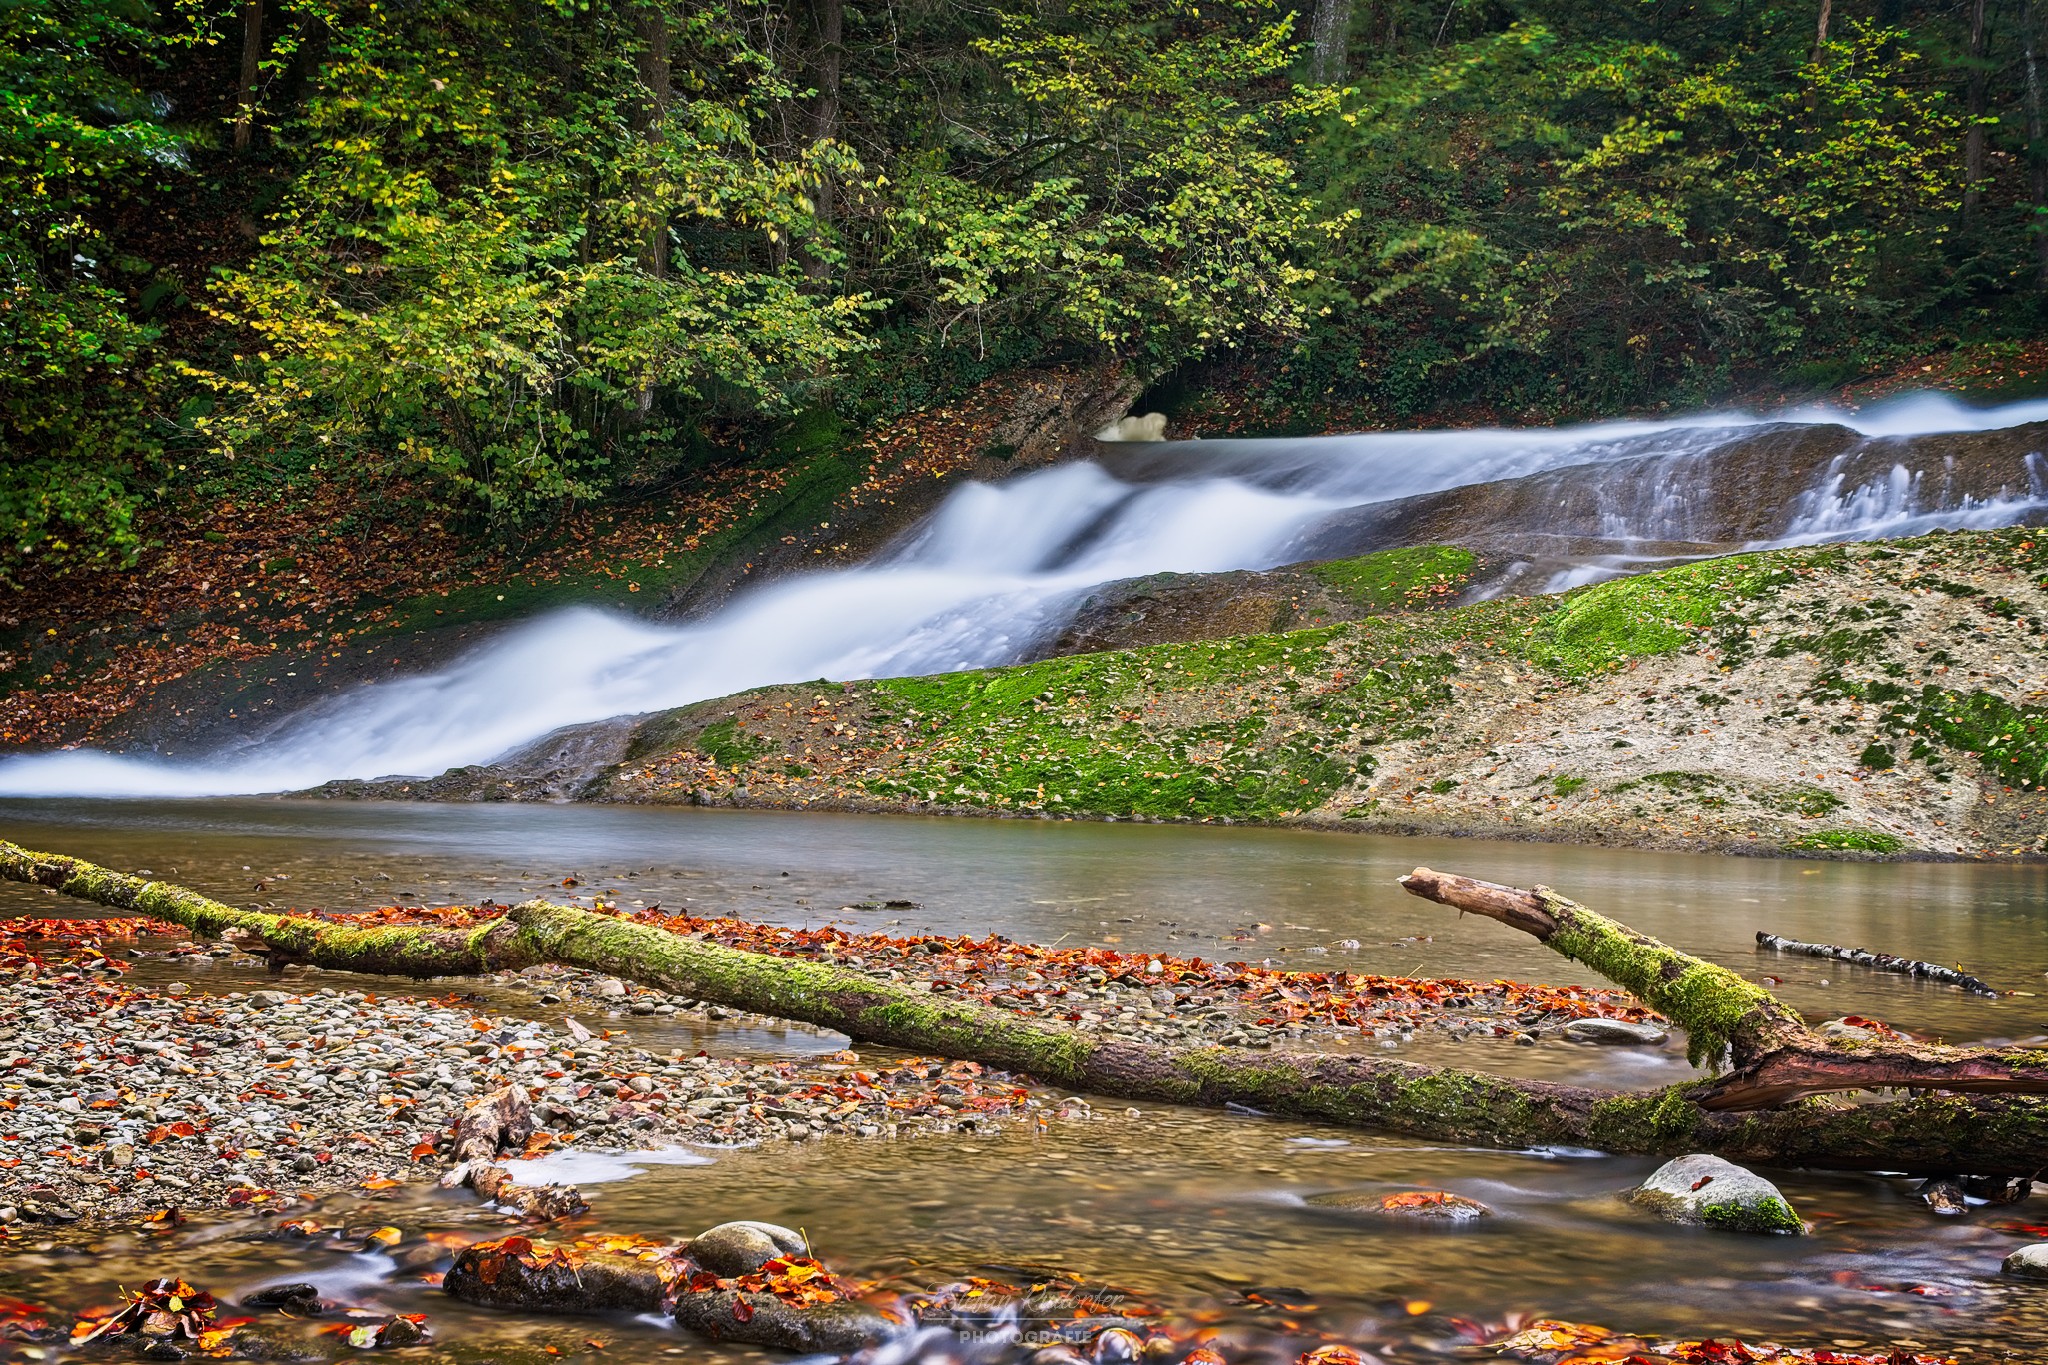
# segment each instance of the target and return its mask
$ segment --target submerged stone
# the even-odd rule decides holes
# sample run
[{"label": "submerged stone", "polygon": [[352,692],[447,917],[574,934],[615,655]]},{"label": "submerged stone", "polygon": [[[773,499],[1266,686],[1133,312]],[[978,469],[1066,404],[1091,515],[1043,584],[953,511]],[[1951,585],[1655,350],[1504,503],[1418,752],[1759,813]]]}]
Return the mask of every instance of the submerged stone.
[{"label": "submerged stone", "polygon": [[1303,1202],[1312,1207],[1386,1217],[1452,1223],[1463,1223],[1493,1215],[1493,1210],[1478,1201],[1444,1191],[1413,1191],[1390,1194],[1341,1191],[1309,1196]]},{"label": "submerged stone", "polygon": [[1796,1212],[1775,1185],[1750,1171],[1713,1155],[1693,1154],[1674,1159],[1653,1173],[1630,1197],[1632,1202],[1671,1222],[1741,1232],[1803,1235],[1804,1227]]},{"label": "submerged stone", "polygon": [[1598,1017],[1575,1020],[1564,1028],[1563,1036],[1573,1041],[1603,1044],[1648,1046],[1662,1044],[1669,1036],[1667,1029],[1650,1024]]}]

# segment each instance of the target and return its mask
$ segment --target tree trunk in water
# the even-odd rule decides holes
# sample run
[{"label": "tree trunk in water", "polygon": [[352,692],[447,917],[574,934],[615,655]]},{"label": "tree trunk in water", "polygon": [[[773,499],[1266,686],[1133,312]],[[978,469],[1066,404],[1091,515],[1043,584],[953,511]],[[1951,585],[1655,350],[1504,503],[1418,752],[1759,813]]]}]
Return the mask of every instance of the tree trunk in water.
[{"label": "tree trunk in water", "polygon": [[2039,60],[2041,15],[2036,0],[2029,0],[2023,9],[2025,97],[2027,116],[2029,181],[2037,264],[2037,286],[2048,292],[2048,127],[2044,127],[2042,80]]},{"label": "tree trunk in water", "polygon": [[1963,200],[1963,216],[1966,224],[1975,222],[1981,203],[1981,183],[1984,178],[1985,131],[1983,124],[1986,103],[1987,73],[1984,67],[1986,30],[1987,0],[1972,0],[1969,36],[1969,57],[1971,64],[1967,80],[1967,96],[1965,150],[1965,186]]},{"label": "tree trunk in water", "polygon": [[1313,83],[1327,85],[1341,84],[1346,77],[1347,51],[1353,15],[1353,0],[1317,0],[1312,19],[1311,33],[1313,48],[1311,79]]},{"label": "tree trunk in water", "polygon": [[252,140],[254,107],[257,101],[261,59],[263,51],[263,0],[244,0],[242,45],[237,100],[238,109],[233,132],[233,148],[237,155],[246,151]]},{"label": "tree trunk in water", "polygon": [[[472,975],[548,963],[591,970],[726,1006],[836,1030],[861,1041],[982,1062],[1060,1086],[1126,1099],[1211,1106],[1236,1104],[1282,1115],[1447,1140],[1519,1147],[1565,1145],[1660,1157],[1699,1151],[1768,1164],[1943,1174],[2034,1175],[2048,1146],[2048,1105],[2031,1099],[1933,1095],[1841,1108],[1806,1100],[1748,1113],[1708,1107],[1717,1083],[1621,1093],[1366,1057],[1211,1047],[1171,1047],[1098,1037],[1007,1010],[946,999],[847,968],[736,950],[603,914],[534,901],[470,928],[351,927],[303,916],[237,910],[182,888],[0,843],[0,876],[176,924],[205,937],[233,929],[261,940],[276,966],[298,961],[325,968],[417,978]],[[1801,1049],[1798,1074],[1766,1073],[1733,1093],[1753,1098],[1760,1084],[1793,1094],[1863,1085],[1934,1085],[1931,1075],[1899,1080],[1881,1066],[1863,1077],[1849,1074],[1874,1056],[1901,1066],[1898,1051],[1827,1050],[1787,1007],[1741,978],[1629,931],[1546,890],[1520,891],[1419,870],[1404,882],[1412,892],[1512,923],[1658,1004],[1679,1024],[1765,1066],[1785,1048]],[[2048,1074],[2018,1075],[2030,1053],[2014,1053],[1998,1077],[2000,1054],[1923,1048],[1973,1058],[1981,1080],[2002,1079],[2006,1089],[2048,1090]]]}]

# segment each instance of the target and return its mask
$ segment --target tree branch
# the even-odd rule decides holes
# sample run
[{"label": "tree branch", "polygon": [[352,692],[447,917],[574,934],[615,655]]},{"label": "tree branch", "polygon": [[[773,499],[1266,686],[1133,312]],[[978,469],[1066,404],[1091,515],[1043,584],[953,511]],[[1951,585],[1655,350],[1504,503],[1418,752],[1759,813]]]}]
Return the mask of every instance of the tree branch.
[{"label": "tree branch", "polygon": [[[235,928],[258,938],[277,962],[300,961],[331,969],[415,977],[476,975],[548,962],[596,971],[726,1006],[830,1028],[867,1042],[982,1062],[1061,1086],[1131,1100],[1213,1106],[1237,1104],[1276,1114],[1446,1140],[1522,1147],[1560,1144],[1651,1156],[1713,1151],[1737,1160],[1831,1168],[2032,1176],[2048,1146],[2048,1105],[2031,1100],[1928,1097],[1842,1109],[1806,1102],[1761,1113],[1717,1113],[1693,1099],[1690,1086],[1627,1094],[1370,1057],[1222,1047],[1171,1047],[1096,1036],[1000,1008],[935,998],[912,987],[846,968],[743,951],[602,914],[533,900],[469,929],[394,926],[360,929],[312,917],[239,910],[183,888],[0,842],[0,876],[169,922],[208,937]],[[1552,917],[1572,903],[1539,890]]]}]

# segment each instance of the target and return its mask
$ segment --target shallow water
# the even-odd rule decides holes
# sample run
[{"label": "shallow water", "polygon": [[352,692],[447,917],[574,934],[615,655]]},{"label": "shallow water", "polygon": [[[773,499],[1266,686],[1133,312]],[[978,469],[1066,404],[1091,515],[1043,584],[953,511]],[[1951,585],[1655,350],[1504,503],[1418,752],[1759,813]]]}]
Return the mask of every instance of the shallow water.
[{"label": "shallow water", "polygon": [[[0,837],[177,879],[234,903],[326,907],[608,893],[698,913],[909,932],[988,933],[1328,969],[1593,981],[1517,934],[1405,896],[1392,878],[1420,863],[1520,885],[1539,881],[1747,974],[1782,976],[1781,993],[1812,1014],[1864,1014],[1956,1041],[2048,1034],[2048,994],[1987,1001],[1835,964],[1757,954],[1757,928],[1956,963],[2006,989],[2048,991],[2048,874],[2038,867],[1834,864],[1463,841],[1400,840],[1251,829],[528,806],[432,807],[246,801],[109,805],[57,802],[0,804]],[[1055,1268],[1184,1310],[1277,1329],[1278,1313],[1245,1305],[1245,1288],[1281,1288],[1318,1306],[1292,1316],[1408,1359],[1458,1353],[1446,1315],[1497,1323],[1516,1313],[1578,1318],[1636,1331],[1769,1337],[1804,1345],[1897,1340],[2048,1356],[2048,1294],[1999,1279],[1998,1260],[2025,1235],[1996,1226],[2048,1220],[2034,1204],[1942,1221],[1921,1209],[1904,1180],[1772,1172],[1816,1230],[1806,1239],[1752,1239],[1679,1230],[1636,1217],[1613,1198],[1655,1163],[1592,1156],[1458,1149],[1242,1115],[1100,1105],[1100,1118],[982,1136],[703,1152],[709,1164],[661,1165],[585,1189],[594,1207],[583,1226],[675,1237],[728,1218],[766,1218],[803,1227],[826,1258],[853,1274],[933,1281],[999,1266]],[[464,1310],[428,1288],[381,1281],[365,1258],[239,1241],[214,1228],[186,1228],[174,1268],[221,1293],[309,1270],[359,1273],[374,1284],[363,1293],[441,1324],[434,1354],[509,1357],[518,1342],[570,1346],[600,1334],[613,1360],[722,1354],[648,1324],[518,1323]],[[1680,1050],[1612,1050],[1548,1041],[1530,1049],[1476,1042],[1411,1044],[1394,1055],[1617,1085],[1659,1085],[1686,1074]],[[0,1290],[76,1306],[158,1270],[150,1254],[113,1247],[97,1259],[11,1254]],[[1311,1192],[1445,1188],[1484,1201],[1500,1215],[1460,1232],[1369,1220],[1303,1205]],[[474,1228],[482,1215],[459,1198],[409,1193],[343,1220]],[[797,1027],[705,1036],[719,1050],[798,1054],[842,1041]],[[77,908],[25,888],[5,888],[0,911],[42,914]],[[220,966],[196,966],[190,980],[246,989]],[[893,897],[919,908],[842,909]],[[619,1020],[638,1042],[648,1020]]]}]

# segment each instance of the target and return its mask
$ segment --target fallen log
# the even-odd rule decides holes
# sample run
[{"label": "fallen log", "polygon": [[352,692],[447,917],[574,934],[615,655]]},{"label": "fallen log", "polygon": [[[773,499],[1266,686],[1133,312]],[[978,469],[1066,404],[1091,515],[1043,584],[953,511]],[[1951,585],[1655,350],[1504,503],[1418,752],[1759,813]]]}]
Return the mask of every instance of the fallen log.
[{"label": "fallen log", "polygon": [[1727,1065],[1726,1074],[1688,1089],[1687,1100],[1711,1111],[1761,1110],[1809,1096],[1854,1090],[1923,1089],[1957,1093],[2048,1094],[2048,1050],[2022,1048],[1963,1048],[1881,1038],[1827,1039],[1814,1032],[1794,1010],[1730,970],[1665,945],[1540,886],[1527,891],[1419,867],[1400,881],[1411,894],[1520,928],[1557,952],[1627,988],[1688,1032],[1693,1061]]},{"label": "fallen log", "polygon": [[[1827,1045],[1764,989],[1617,925],[1544,889],[1527,892],[1419,870],[1408,889],[1515,924],[1638,993],[1710,1045],[1750,1059],[1750,1069],[1715,1081],[1624,1093],[1369,1057],[1226,1047],[1174,1047],[1092,1035],[999,1008],[943,998],[853,969],[738,950],[589,911],[532,900],[470,928],[336,925],[313,916],[238,910],[183,888],[0,842],[0,876],[176,924],[204,937],[240,928],[278,959],[336,970],[412,977],[469,976],[548,963],[587,969],[717,1004],[832,1029],[859,1041],[977,1061],[1057,1086],[1131,1100],[1214,1106],[1236,1104],[1275,1114],[1445,1140],[1519,1147],[1572,1146],[1659,1157],[1706,1151],[1738,1161],[1838,1169],[2032,1176],[2048,1154],[2048,1105],[2032,1099],[1931,1094],[1851,1107],[1783,1101],[1822,1090],[1884,1085],[1933,1085],[1930,1060],[1909,1080],[1888,1080],[1858,1064],[1871,1044]],[[2048,1092],[2048,1054],[1948,1051],[1956,1089]]]},{"label": "fallen log", "polygon": [[1759,947],[1792,954],[1846,961],[1881,972],[1898,974],[1958,987],[1972,994],[1997,999],[1999,992],[1981,979],[1954,968],[1866,949],[1799,941],[1759,930],[1755,936]]}]

